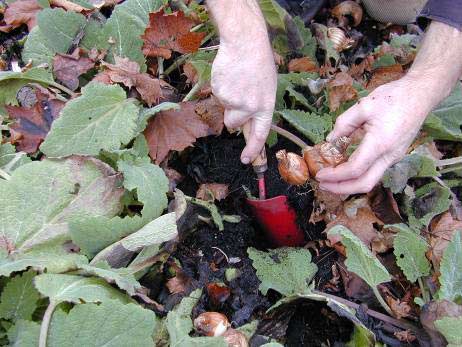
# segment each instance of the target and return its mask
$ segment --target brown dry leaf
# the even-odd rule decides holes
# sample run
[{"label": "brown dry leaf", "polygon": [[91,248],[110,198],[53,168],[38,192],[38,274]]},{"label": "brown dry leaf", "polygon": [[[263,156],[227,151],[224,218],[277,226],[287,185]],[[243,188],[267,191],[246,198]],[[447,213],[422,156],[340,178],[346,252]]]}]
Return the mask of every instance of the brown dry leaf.
[{"label": "brown dry leaf", "polygon": [[318,71],[317,62],[312,60],[308,57],[301,57],[303,58],[299,58],[293,59],[289,62],[288,67],[289,72],[314,72]]},{"label": "brown dry leaf", "polygon": [[404,331],[399,331],[394,333],[394,335],[399,341],[407,343],[411,343],[416,340],[416,336],[409,330],[402,330]]},{"label": "brown dry leaf", "polygon": [[217,283],[210,283],[206,285],[208,295],[212,302],[215,306],[218,306],[226,301],[230,296],[231,295],[231,291],[226,285]]},{"label": "brown dry leaf", "polygon": [[154,13],[150,13],[149,20],[149,24],[144,33],[141,37],[144,41],[143,52],[146,56],[170,58],[172,51],[183,53],[192,53],[197,51],[201,44],[202,39],[205,37],[206,33],[189,32],[196,23],[191,19],[186,17],[183,12],[176,12],[166,15],[162,9]]},{"label": "brown dry leaf", "polygon": [[195,112],[209,127],[209,135],[220,135],[224,127],[224,107],[216,97],[212,95],[210,98],[198,102],[195,108]]},{"label": "brown dry leaf", "polygon": [[437,301],[431,301],[427,304],[423,306],[420,316],[420,321],[425,330],[431,338],[431,346],[443,346],[447,345],[445,338],[441,335],[434,324],[434,322],[444,317],[462,317],[462,306],[450,301],[446,300],[439,300]]},{"label": "brown dry leaf", "polygon": [[356,80],[360,82],[362,81],[363,75],[365,72],[369,72],[372,71],[372,67],[375,60],[374,56],[370,55],[363,59],[361,63],[357,64],[355,64],[349,69],[348,73]]},{"label": "brown dry leaf", "polygon": [[184,272],[177,264],[173,263],[171,269],[175,271],[176,275],[168,280],[166,283],[166,286],[171,294],[189,293],[191,289],[192,283],[192,278],[187,275]]},{"label": "brown dry leaf", "polygon": [[68,11],[79,12],[87,11],[91,11],[92,10],[81,6],[76,3],[66,0],[50,0],[50,4],[59,7],[61,7]]},{"label": "brown dry leaf", "polygon": [[196,84],[198,81],[199,76],[198,75],[196,70],[193,65],[189,62],[188,62],[183,65],[183,73],[187,78],[186,83],[191,84]]},{"label": "brown dry leaf", "polygon": [[82,56],[83,50],[77,47],[71,55],[63,54],[58,53],[53,59],[53,71],[57,79],[61,81],[65,86],[74,91],[78,88],[79,84],[79,76],[83,74],[93,68],[96,62],[88,57]]},{"label": "brown dry leaf", "polygon": [[340,274],[345,290],[345,294],[349,297],[362,301],[368,302],[372,298],[373,294],[371,289],[369,285],[362,279],[354,273],[348,271],[343,261],[337,265],[339,265]]},{"label": "brown dry leaf", "polygon": [[341,105],[343,103],[357,98],[358,94],[356,90],[353,86],[353,79],[349,74],[342,72],[336,74],[335,78],[329,82],[328,83],[329,107],[331,111],[336,111]]},{"label": "brown dry leaf", "polygon": [[402,223],[402,219],[399,210],[398,205],[393,195],[389,189],[387,189],[380,185],[377,185],[371,192],[367,194],[371,208],[375,215],[386,224],[395,224]]},{"label": "brown dry leaf", "polygon": [[10,118],[17,121],[10,126],[12,142],[16,144],[17,150],[29,153],[35,153],[41,143],[49,132],[52,123],[58,116],[65,103],[55,99],[51,100],[39,91],[36,90],[37,102],[31,107],[5,106]]},{"label": "brown dry leaf", "polygon": [[390,308],[397,318],[400,319],[410,316],[411,308],[407,302],[402,301],[398,299],[394,299],[393,297],[387,295],[386,300]]},{"label": "brown dry leaf", "polygon": [[335,219],[336,217],[342,210],[344,202],[347,196],[335,194],[325,190],[323,190],[313,187],[315,195],[314,201],[316,205],[312,212],[310,219],[310,223],[314,224],[321,221],[328,223]]},{"label": "brown dry leaf", "polygon": [[[170,150],[181,151],[190,146],[195,142],[197,138],[212,135],[218,135],[217,131],[219,122],[223,123],[223,112],[219,113],[217,105],[210,98],[205,100],[180,103],[180,110],[174,110],[162,111],[150,120],[144,134],[147,140],[149,146],[151,158],[158,164],[164,160]],[[214,118],[221,119],[218,121]]]},{"label": "brown dry leaf", "polygon": [[374,70],[371,80],[367,83],[367,90],[372,91],[376,88],[384,84],[391,82],[400,78],[405,74],[402,67],[399,63],[391,66],[381,67]]},{"label": "brown dry leaf", "polygon": [[229,192],[229,188],[227,184],[213,183],[204,183],[206,184],[201,184],[196,194],[196,198],[198,198],[207,201],[215,201],[215,200],[219,201],[224,199],[228,196]]},{"label": "brown dry leaf", "polygon": [[459,221],[453,218],[450,212],[446,212],[437,220],[432,222],[428,239],[430,246],[430,258],[435,267],[438,268],[444,251],[452,239],[456,231],[462,230],[462,221]]},{"label": "brown dry leaf", "polygon": [[10,3],[5,11],[4,16],[4,21],[6,25],[0,27],[0,31],[7,32],[18,27],[23,24],[27,24],[29,33],[36,24],[36,16],[38,12],[42,10],[42,9],[36,0],[17,0],[17,1]]},{"label": "brown dry leaf", "polygon": [[96,76],[94,79],[103,83],[111,82],[116,83],[121,83],[130,88],[135,87],[145,102],[149,105],[157,104],[160,100],[165,98],[163,90],[171,88],[169,84],[162,80],[151,77],[149,74],[140,72],[139,63],[131,61],[127,58],[116,57],[115,58],[115,64],[111,64],[103,62],[102,65],[106,67],[106,70]]},{"label": "brown dry leaf", "polygon": [[[375,216],[366,198],[364,197],[345,202],[342,208],[331,222],[326,225],[326,233],[333,227],[340,224],[348,228],[365,243],[367,247],[371,248],[373,241],[378,240],[379,232],[376,227],[381,227],[384,223]],[[341,236],[327,236],[333,245],[341,240]]]}]

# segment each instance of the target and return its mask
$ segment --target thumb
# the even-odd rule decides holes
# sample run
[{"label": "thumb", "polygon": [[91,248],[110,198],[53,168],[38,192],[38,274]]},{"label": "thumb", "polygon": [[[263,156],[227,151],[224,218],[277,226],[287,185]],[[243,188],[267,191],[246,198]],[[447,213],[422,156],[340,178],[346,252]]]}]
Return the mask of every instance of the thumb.
[{"label": "thumb", "polygon": [[330,142],[339,138],[343,136],[349,136],[357,129],[363,125],[366,120],[366,116],[362,110],[358,108],[357,103],[337,118],[335,123],[334,128],[330,134],[325,139]]},{"label": "thumb", "polygon": [[272,114],[262,114],[254,117],[250,120],[251,124],[251,128],[247,143],[241,155],[241,160],[243,164],[248,164],[255,160],[260,153],[262,149],[265,145],[266,140],[269,133],[272,120]]}]

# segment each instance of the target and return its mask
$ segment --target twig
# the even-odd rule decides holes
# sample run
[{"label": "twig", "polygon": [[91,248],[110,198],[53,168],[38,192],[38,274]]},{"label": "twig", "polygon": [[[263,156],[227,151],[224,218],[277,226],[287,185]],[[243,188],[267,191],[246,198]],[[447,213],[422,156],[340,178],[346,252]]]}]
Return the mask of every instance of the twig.
[{"label": "twig", "polygon": [[164,76],[167,76],[176,69],[178,68],[186,62],[191,56],[191,54],[184,54],[174,61],[164,72]]},{"label": "twig", "polygon": [[462,156],[458,156],[460,157],[456,157],[448,159],[440,160],[436,161],[436,166],[438,166],[439,167],[452,165],[462,163]]},{"label": "twig", "polygon": [[218,45],[212,45],[214,46],[202,47],[198,49],[202,51],[207,51],[218,50],[220,46]]},{"label": "twig", "polygon": [[[372,317],[380,320],[387,323],[405,330],[411,330],[415,332],[420,333],[420,329],[411,323],[394,318],[368,308],[365,313]],[[313,294],[317,294],[336,301],[349,307],[356,310],[360,309],[360,305],[343,298],[335,296],[336,295],[329,294],[315,290],[313,290]]]},{"label": "twig", "polygon": [[393,313],[390,308],[381,295],[379,291],[377,286],[373,286],[372,288],[373,292],[380,304],[385,310],[389,315],[393,316]]},{"label": "twig", "polygon": [[184,98],[182,101],[183,102],[190,101],[200,89],[202,87],[202,83],[198,82],[199,83],[196,83]]},{"label": "twig", "polygon": [[422,293],[422,297],[425,303],[428,303],[430,300],[429,294],[426,289],[423,282],[421,277],[418,278],[418,283],[421,291]]},{"label": "twig", "polygon": [[300,147],[302,150],[311,146],[307,145],[305,142],[295,135],[284,129],[276,125],[272,124],[271,126],[271,130],[275,131],[275,132],[291,141]]},{"label": "twig", "polygon": [[160,57],[157,58],[158,68],[158,74],[159,78],[163,78],[164,76],[164,58]]},{"label": "twig", "polygon": [[54,87],[64,92],[72,97],[78,96],[77,95],[77,94],[73,92],[73,91],[62,85],[58,83],[54,82],[47,82],[49,81],[45,82],[49,84],[49,85]]},{"label": "twig", "polygon": [[44,314],[43,319],[41,324],[39,340],[39,347],[46,347],[47,341],[47,337],[49,326],[51,321],[52,315],[56,307],[59,303],[51,300]]}]

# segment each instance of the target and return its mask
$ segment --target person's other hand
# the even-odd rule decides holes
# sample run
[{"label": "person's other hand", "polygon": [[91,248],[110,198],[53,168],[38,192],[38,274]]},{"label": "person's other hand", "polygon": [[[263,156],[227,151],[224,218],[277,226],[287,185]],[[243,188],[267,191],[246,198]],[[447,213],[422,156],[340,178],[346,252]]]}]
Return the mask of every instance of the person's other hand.
[{"label": "person's other hand", "polygon": [[405,77],[399,80],[381,86],[337,118],[333,131],[328,135],[327,140],[331,141],[342,136],[349,136],[357,129],[362,127],[365,132],[364,138],[347,162],[333,168],[326,168],[318,172],[316,177],[320,184],[320,188],[339,194],[346,194],[365,193],[371,191],[382,177],[386,169],[404,157],[410,145],[416,136],[426,116],[431,110],[430,102],[425,101],[432,98],[425,98],[426,88],[421,82]]},{"label": "person's other hand", "polygon": [[218,97],[225,108],[224,122],[228,129],[235,129],[250,121],[251,125],[248,142],[241,155],[241,161],[245,164],[252,162],[260,152],[264,145],[270,129],[274,109],[277,84],[277,74],[272,51],[265,32],[261,37],[245,37],[233,42],[228,42],[222,37],[219,50],[212,67],[212,88],[214,95]]}]

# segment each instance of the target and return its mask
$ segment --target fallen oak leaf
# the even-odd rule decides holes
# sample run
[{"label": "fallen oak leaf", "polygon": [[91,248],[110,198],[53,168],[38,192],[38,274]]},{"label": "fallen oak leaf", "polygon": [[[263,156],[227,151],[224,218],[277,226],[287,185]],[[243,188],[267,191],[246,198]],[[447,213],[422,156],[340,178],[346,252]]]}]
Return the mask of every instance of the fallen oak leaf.
[{"label": "fallen oak leaf", "polygon": [[149,74],[140,72],[140,67],[137,62],[131,61],[127,58],[123,58],[115,56],[115,64],[112,64],[104,62],[101,64],[107,69],[95,76],[94,80],[107,84],[114,83],[121,83],[130,88],[135,87],[140,94],[143,100],[150,106],[159,102],[159,100],[164,99],[163,90],[166,89],[172,88],[168,83],[160,79],[152,78]]},{"label": "fallen oak leaf", "polygon": [[58,116],[65,103],[56,99],[48,99],[45,94],[37,90],[36,92],[37,100],[35,104],[31,107],[11,106],[5,106],[10,118],[17,121],[10,126],[12,142],[16,144],[17,150],[29,153],[35,153],[40,145],[47,135],[53,122]]},{"label": "fallen oak leaf", "polygon": [[316,61],[308,57],[300,57],[302,58],[297,58],[293,59],[289,62],[288,67],[289,72],[314,72],[318,71],[318,67]]},{"label": "fallen oak leaf", "polygon": [[372,76],[371,80],[367,83],[367,90],[372,91],[376,88],[382,85],[396,80],[402,77],[404,73],[402,66],[400,64],[396,64],[390,66],[380,67],[374,70]]},{"label": "fallen oak leaf", "polygon": [[78,88],[79,84],[79,76],[85,73],[94,67],[95,63],[96,62],[89,57],[82,56],[83,50],[77,47],[71,55],[63,54],[58,53],[53,59],[53,71],[57,79],[62,82],[65,86],[74,91]]},{"label": "fallen oak leaf", "polygon": [[[151,158],[157,163],[163,162],[170,150],[181,151],[190,146],[195,142],[197,138],[212,135],[219,135],[218,128],[215,123],[223,122],[223,108],[215,105],[213,99],[209,98],[201,101],[193,101],[180,103],[180,109],[163,111],[157,114],[154,118],[150,120],[144,133],[149,147]],[[206,119],[204,115],[210,116],[210,119]],[[214,120],[213,117],[217,117],[219,121]]]},{"label": "fallen oak leaf", "polygon": [[0,27],[0,31],[8,32],[22,25],[26,23],[29,33],[36,24],[36,16],[38,12],[42,10],[42,7],[38,4],[37,0],[19,0],[9,4],[4,14],[4,20],[6,25]]},{"label": "fallen oak leaf", "polygon": [[163,8],[160,11],[149,14],[149,24],[144,33],[141,37],[144,41],[143,52],[146,56],[157,57],[162,57],[166,59],[171,58],[172,51],[183,53],[192,53],[198,50],[206,33],[198,33],[190,31],[196,23],[191,19],[186,17],[183,12],[175,12],[171,14],[165,14]]}]

